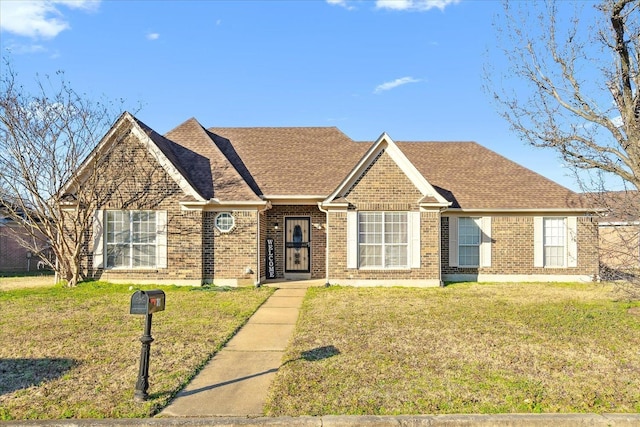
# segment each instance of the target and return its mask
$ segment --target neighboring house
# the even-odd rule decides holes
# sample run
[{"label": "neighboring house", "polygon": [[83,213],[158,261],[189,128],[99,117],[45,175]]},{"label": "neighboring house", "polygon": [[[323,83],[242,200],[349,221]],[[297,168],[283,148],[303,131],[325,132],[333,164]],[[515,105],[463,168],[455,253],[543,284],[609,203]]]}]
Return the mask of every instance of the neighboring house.
[{"label": "neighboring house", "polygon": [[[87,267],[88,275],[108,281],[232,285],[253,285],[272,280],[323,278],[330,284],[435,286],[447,281],[551,281],[590,280],[598,274],[597,226],[588,209],[582,208],[575,193],[473,142],[394,142],[385,132],[374,142],[355,142],[335,127],[277,128],[205,128],[192,118],[162,136],[125,112],[102,140],[96,152],[125,150],[130,158],[131,180],[96,212]],[[142,164],[161,172],[149,183],[134,168]],[[104,180],[109,180],[109,170],[104,170]]]},{"label": "neighboring house", "polygon": [[630,190],[601,193],[590,197],[595,200],[594,204],[604,207],[598,222],[599,232],[599,252],[603,278],[608,279],[616,279],[621,278],[630,273],[637,273],[640,269],[640,192]]},{"label": "neighboring house", "polygon": [[37,253],[34,253],[24,247],[20,242],[21,239],[31,239],[28,233],[23,229],[21,225],[12,220],[6,212],[0,206],[0,272],[5,273],[22,273],[45,269],[49,269],[41,257],[49,256],[48,250],[45,248]]}]

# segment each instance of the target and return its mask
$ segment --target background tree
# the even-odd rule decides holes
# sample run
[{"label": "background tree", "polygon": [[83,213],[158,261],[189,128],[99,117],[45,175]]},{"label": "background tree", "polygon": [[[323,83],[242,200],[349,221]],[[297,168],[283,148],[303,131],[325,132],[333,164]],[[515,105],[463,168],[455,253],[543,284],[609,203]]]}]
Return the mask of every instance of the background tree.
[{"label": "background tree", "polygon": [[[487,88],[498,106],[500,112],[520,138],[532,146],[556,151],[574,172],[581,186],[591,197],[590,202],[620,217],[638,217],[639,208],[636,192],[640,187],[640,3],[636,0],[606,0],[598,3],[577,1],[504,2],[504,13],[497,17],[498,49],[495,53],[508,60],[508,69],[498,70],[488,65],[485,73]],[[625,189],[613,203],[604,194],[612,184]],[[638,246],[631,245],[636,252],[635,265],[627,265],[629,271],[638,271]],[[639,284],[635,289],[640,290],[640,280],[632,274]],[[502,61],[488,61],[495,65]]]},{"label": "background tree", "polygon": [[[25,248],[37,254],[45,247],[50,247],[56,261],[44,260],[68,286],[75,286],[82,278],[81,261],[86,254],[88,231],[92,225],[94,207],[101,205],[100,194],[95,188],[105,185],[105,177],[98,174],[98,166],[109,159],[105,153],[92,152],[115,119],[117,111],[110,102],[93,101],[73,90],[60,72],[55,79],[38,79],[36,93],[30,94],[18,82],[16,73],[6,62],[0,81],[0,207],[9,218],[22,225],[23,232],[14,235]],[[81,180],[75,174],[91,154],[94,162],[85,163]],[[109,177],[108,186],[117,187],[118,177]]]}]

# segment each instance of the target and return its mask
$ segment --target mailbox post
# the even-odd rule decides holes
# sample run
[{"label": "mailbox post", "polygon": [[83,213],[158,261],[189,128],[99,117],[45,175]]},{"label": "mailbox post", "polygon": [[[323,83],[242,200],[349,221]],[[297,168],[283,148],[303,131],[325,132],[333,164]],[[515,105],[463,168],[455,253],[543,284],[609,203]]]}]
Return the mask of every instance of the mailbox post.
[{"label": "mailbox post", "polygon": [[165,307],[165,293],[161,290],[150,290],[146,291],[137,291],[131,296],[130,309],[130,314],[141,315],[145,315],[145,326],[143,335],[139,338],[142,344],[139,371],[134,394],[134,401],[141,402],[147,400],[148,396],[147,392],[149,384],[148,379],[150,352],[150,344],[154,341],[151,335],[152,315],[154,312],[164,311]]}]

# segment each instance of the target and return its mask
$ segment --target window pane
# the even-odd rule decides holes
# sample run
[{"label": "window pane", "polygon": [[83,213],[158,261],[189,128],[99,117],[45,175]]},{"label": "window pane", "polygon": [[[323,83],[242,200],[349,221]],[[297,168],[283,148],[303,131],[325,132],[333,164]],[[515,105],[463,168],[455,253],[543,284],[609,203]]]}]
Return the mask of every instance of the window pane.
[{"label": "window pane", "polygon": [[460,246],[459,251],[459,266],[479,266],[479,246]]},{"label": "window pane", "polygon": [[544,218],[543,229],[544,227],[544,265],[550,267],[563,267],[565,264],[565,233],[566,227],[565,222],[565,218]]},{"label": "window pane", "polygon": [[467,266],[476,267],[480,265],[480,259],[481,230],[479,226],[479,218],[459,218],[458,223],[458,242],[459,246],[458,253],[459,266]]},{"label": "window pane", "polygon": [[133,261],[132,263],[133,267],[150,267],[155,265],[155,245],[133,245]]},{"label": "window pane", "polygon": [[360,261],[360,267],[382,267],[382,246],[373,245],[360,245],[359,249]]},{"label": "window pane", "polygon": [[375,267],[379,268],[396,267],[406,267],[408,263],[408,228],[406,212],[359,212],[359,267]]},{"label": "window pane", "polygon": [[105,220],[106,260],[106,266],[127,268],[132,267],[153,267],[156,262],[156,213],[152,211],[106,211]]},{"label": "window pane", "polygon": [[408,239],[407,232],[407,214],[405,213],[394,212],[394,213],[385,213],[385,244],[394,244],[407,243]]},{"label": "window pane", "polygon": [[128,245],[116,244],[107,244],[107,267],[129,267],[130,249]]},{"label": "window pane", "polygon": [[407,245],[386,245],[385,248],[385,267],[407,267]]},{"label": "window pane", "polygon": [[480,229],[476,222],[473,218],[459,218],[459,244],[468,245],[480,245]]}]

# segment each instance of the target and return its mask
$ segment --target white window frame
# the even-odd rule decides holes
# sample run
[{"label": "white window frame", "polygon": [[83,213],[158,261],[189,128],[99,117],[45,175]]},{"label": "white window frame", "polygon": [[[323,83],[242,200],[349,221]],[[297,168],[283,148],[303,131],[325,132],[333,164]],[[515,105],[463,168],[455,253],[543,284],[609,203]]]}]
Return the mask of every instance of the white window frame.
[{"label": "white window frame", "polygon": [[[214,225],[219,232],[223,233],[228,233],[232,231],[235,227],[235,217],[229,212],[221,212],[216,215],[214,221]],[[225,227],[221,227],[220,221],[224,221]],[[226,221],[230,219],[230,223]]]},{"label": "white window frame", "polygon": [[[482,234],[481,219],[477,217],[462,217],[458,219],[458,267],[467,267],[471,268],[480,266],[482,238]],[[463,236],[463,222],[467,222],[468,221],[476,226],[477,234],[477,242],[470,243],[463,240],[466,237],[474,237],[472,236]],[[477,262],[468,264],[462,262],[463,258],[463,253],[462,248],[476,248],[477,252]]]},{"label": "white window frame", "polygon": [[[577,227],[577,217],[573,216],[546,216],[544,217],[534,217],[534,267],[539,267],[551,269],[568,268],[577,267],[578,262]],[[545,252],[545,247],[547,247],[545,240],[545,226],[546,220],[557,220],[561,218],[564,222],[564,241],[562,246],[563,260],[563,265],[549,265],[546,259]]]},{"label": "white window frame", "polygon": [[[128,270],[134,269],[138,270],[167,268],[167,211],[139,210],[96,210],[94,214],[93,237],[93,268]],[[128,217],[129,225],[129,231],[128,242],[126,242],[129,246],[129,264],[120,266],[107,266],[108,256],[107,247],[115,243],[107,242],[107,218],[108,212],[126,212]],[[156,261],[151,265],[133,266],[134,253],[133,248],[137,243],[133,237],[134,229],[132,225],[133,217],[135,212],[153,212],[155,215],[155,220],[152,228],[146,232],[153,234],[154,260]],[[148,242],[144,244],[151,246]]]},{"label": "white window frame", "polygon": [[543,217],[543,261],[545,267],[554,268],[562,268],[566,266],[567,229],[566,218],[560,217]]},{"label": "white window frame", "polygon": [[[364,211],[366,212],[358,212],[358,263],[362,269],[407,269],[410,265],[410,222],[408,212]],[[362,247],[380,247],[380,263],[363,266],[363,258]],[[380,215],[381,217],[379,232],[371,232],[367,233],[363,232],[364,225],[363,218],[366,215]],[[392,255],[388,252],[392,248],[400,248],[400,258],[404,251],[404,264],[398,265],[388,265]],[[399,224],[400,227],[404,226],[404,242],[394,242],[388,239],[391,233],[396,236],[401,236],[403,233],[394,233],[391,229],[394,224]],[[372,237],[379,236],[379,241],[371,243],[364,243],[363,238],[367,236]],[[403,218],[397,222],[391,222],[392,217]],[[369,223],[374,225],[374,222]]]},{"label": "white window frame", "polygon": [[[453,216],[448,217],[449,227],[448,231],[449,243],[449,267],[472,268],[491,267],[492,259],[492,217],[488,216],[480,217],[464,217]],[[460,265],[459,258],[459,250],[460,246],[459,239],[459,220],[462,218],[470,218],[475,222],[479,229],[480,235],[479,242],[479,265]]]}]

